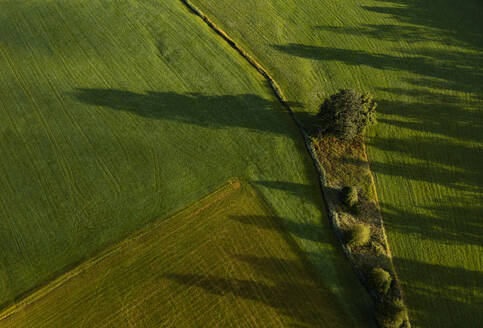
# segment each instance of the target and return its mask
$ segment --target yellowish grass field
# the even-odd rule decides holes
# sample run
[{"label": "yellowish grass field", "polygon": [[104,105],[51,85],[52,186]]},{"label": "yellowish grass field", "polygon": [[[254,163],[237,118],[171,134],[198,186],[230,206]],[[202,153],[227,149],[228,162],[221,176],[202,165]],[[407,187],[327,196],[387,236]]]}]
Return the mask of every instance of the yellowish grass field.
[{"label": "yellowish grass field", "polygon": [[156,223],[78,267],[26,299],[16,307],[8,309],[1,315],[0,327],[119,327],[140,326],[173,327],[239,327],[282,326],[348,327],[343,311],[331,301],[328,291],[314,273],[304,256],[276,217],[251,187],[235,180],[186,209],[166,220]]}]

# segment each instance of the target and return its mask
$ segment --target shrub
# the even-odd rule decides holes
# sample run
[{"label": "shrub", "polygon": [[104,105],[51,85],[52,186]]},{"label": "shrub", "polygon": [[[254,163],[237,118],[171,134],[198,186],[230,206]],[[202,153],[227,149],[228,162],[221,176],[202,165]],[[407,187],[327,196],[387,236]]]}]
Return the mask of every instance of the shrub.
[{"label": "shrub", "polygon": [[357,247],[364,246],[370,239],[370,227],[364,224],[354,224],[356,225],[352,226],[348,233],[347,240],[347,245],[351,247]]},{"label": "shrub", "polygon": [[388,291],[391,285],[392,279],[392,278],[391,274],[382,268],[375,268],[371,271],[370,275],[369,280],[371,286],[377,293],[385,295]]},{"label": "shrub", "polygon": [[355,186],[351,186],[349,187],[347,186],[342,188],[341,195],[342,193],[342,199],[343,203],[350,207],[352,207],[356,206],[359,200],[358,194],[358,190]]},{"label": "shrub", "polygon": [[405,320],[407,312],[405,307],[401,299],[397,298],[392,298],[386,297],[384,301],[380,303],[377,309],[376,315],[376,319],[381,328],[398,328],[402,325]]},{"label": "shrub", "polygon": [[364,133],[366,128],[370,125],[376,123],[376,114],[375,110],[377,106],[371,95],[365,95],[349,89],[340,90],[340,91],[324,101],[320,109],[319,115],[320,121],[318,125],[322,131],[330,132],[338,137],[349,140],[360,134]]},{"label": "shrub", "polygon": [[375,254],[378,256],[387,256],[385,248],[381,244],[376,242],[377,243],[372,243],[371,245]]}]

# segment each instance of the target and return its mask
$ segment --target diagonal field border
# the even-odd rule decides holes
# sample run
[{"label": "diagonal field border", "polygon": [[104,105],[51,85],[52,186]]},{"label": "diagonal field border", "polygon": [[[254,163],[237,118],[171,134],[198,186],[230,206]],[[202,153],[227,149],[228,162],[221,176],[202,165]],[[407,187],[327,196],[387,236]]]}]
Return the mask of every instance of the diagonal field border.
[{"label": "diagonal field border", "polygon": [[150,233],[150,231],[162,225],[166,219],[184,215],[189,218],[195,216],[206,209],[229,196],[234,192],[241,188],[242,182],[237,178],[231,178],[225,183],[209,193],[175,213],[166,218],[161,218],[153,223],[148,225],[132,235],[109,247],[90,259],[78,265],[73,269],[65,273],[53,280],[40,287],[35,291],[18,302],[8,307],[0,313],[0,322],[37,301],[58,288],[68,281],[72,279],[125,247],[132,241],[141,238]]}]

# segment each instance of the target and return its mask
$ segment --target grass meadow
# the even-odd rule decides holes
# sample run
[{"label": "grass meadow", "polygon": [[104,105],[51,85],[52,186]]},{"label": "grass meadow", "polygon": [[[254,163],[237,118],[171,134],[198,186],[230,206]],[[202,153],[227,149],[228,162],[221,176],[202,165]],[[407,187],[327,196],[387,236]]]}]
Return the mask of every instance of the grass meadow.
[{"label": "grass meadow", "polygon": [[[177,0],[69,1],[46,0],[16,1],[0,1],[0,304],[6,308],[104,249],[159,218],[165,218],[198,199],[234,175],[250,182],[258,189],[319,276],[318,285],[324,292],[325,301],[353,325],[370,326],[369,300],[338,248],[329,226],[315,171],[296,126],[272,95],[263,79],[241,58]],[[211,288],[211,282],[186,276],[171,276],[162,279],[181,295],[177,302],[181,307],[191,282],[201,285],[200,290]],[[287,262],[267,259],[246,258],[246,267],[277,265],[287,269]],[[290,285],[267,292],[265,307],[278,312],[276,300],[271,299]],[[185,239],[175,247],[205,247],[194,231],[189,231],[193,240]],[[218,238],[223,235],[223,227],[214,227],[215,220],[208,225],[220,235],[209,236],[207,227],[195,223],[206,238]],[[225,280],[221,285],[234,290],[229,298],[244,298],[236,292],[237,280]],[[100,315],[96,303],[82,304],[93,317]],[[211,262],[184,254],[192,265],[207,265]],[[174,271],[170,274],[206,274],[209,267],[195,273]],[[64,304],[66,296],[45,301]],[[237,277],[240,284],[248,284],[249,276]],[[176,260],[172,249],[164,264]],[[115,294],[122,285],[106,292]],[[132,271],[133,278],[144,273]],[[103,284],[101,276],[95,283]],[[249,298],[248,303],[259,302]]]},{"label": "grass meadow", "polygon": [[410,311],[410,318],[414,327],[479,327],[483,321],[483,265],[482,261],[483,245],[483,174],[483,123],[483,6],[480,0],[470,0],[456,3],[448,0],[365,0],[361,1],[301,0],[238,1],[234,0],[192,0],[195,4],[266,68],[282,88],[289,101],[298,103],[297,112],[300,119],[308,123],[324,98],[341,88],[351,88],[373,93],[379,104],[379,124],[369,132],[367,140],[368,151],[395,265],[401,279]]},{"label": "grass meadow", "polygon": [[130,326],[159,327],[259,327],[281,327],[290,326],[342,328],[352,326],[341,308],[334,306],[331,295],[321,285],[320,276],[312,270],[305,257],[282,225],[282,221],[249,186],[234,181],[172,217],[157,222],[77,268],[58,286],[49,290],[26,306],[14,309],[6,319],[0,321],[0,327],[94,327],[126,327]]}]

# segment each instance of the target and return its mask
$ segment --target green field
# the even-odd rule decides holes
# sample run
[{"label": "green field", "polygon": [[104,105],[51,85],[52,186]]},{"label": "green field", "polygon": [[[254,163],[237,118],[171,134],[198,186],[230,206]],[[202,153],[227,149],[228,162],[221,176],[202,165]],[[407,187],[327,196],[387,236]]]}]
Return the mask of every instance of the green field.
[{"label": "green field", "polygon": [[314,266],[328,295],[326,301],[354,326],[370,326],[371,302],[339,250],[329,226],[313,165],[305,149],[300,133],[290,117],[273,96],[261,76],[177,0],[69,1],[47,0],[17,1],[5,0],[0,3],[0,304],[5,308],[67,271],[158,218],[164,218],[198,199],[234,175],[252,183],[269,203],[301,250]]},{"label": "green field", "polygon": [[456,3],[448,0],[365,0],[361,1],[339,0],[246,0],[192,0],[198,7],[266,68],[282,88],[289,101],[299,103],[296,109],[301,120],[307,122],[325,97],[341,88],[352,88],[373,93],[379,104],[379,125],[369,132],[368,150],[395,264],[404,288],[412,322],[414,327],[479,327],[483,321],[483,265],[482,261],[483,247],[483,133],[483,4],[478,0],[470,0]]},{"label": "green field", "polygon": [[69,273],[60,285],[43,294],[27,306],[17,309],[0,323],[0,327],[125,327],[132,326],[155,327],[324,327],[352,327],[351,323],[333,303],[319,276],[312,271],[294,241],[284,230],[281,219],[275,215],[250,187],[236,181],[178,214],[156,224],[77,268],[75,273]]}]

